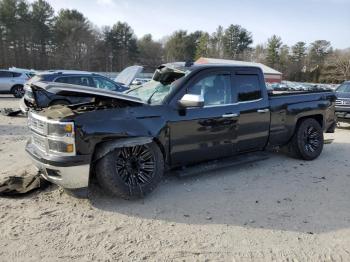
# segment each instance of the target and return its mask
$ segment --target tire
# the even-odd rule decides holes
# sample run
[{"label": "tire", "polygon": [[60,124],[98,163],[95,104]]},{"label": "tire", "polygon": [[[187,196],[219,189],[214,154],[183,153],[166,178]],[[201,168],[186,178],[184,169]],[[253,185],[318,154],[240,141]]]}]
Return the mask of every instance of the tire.
[{"label": "tire", "polygon": [[[113,196],[117,196],[127,200],[142,198],[153,191],[161,181],[164,171],[164,161],[163,156],[158,146],[154,142],[146,145],[122,148],[118,148],[104,156],[96,165],[96,177],[99,184],[107,193]],[[141,163],[147,163],[147,169],[141,169]]]},{"label": "tire", "polygon": [[12,87],[11,90],[11,95],[12,93],[14,97],[17,98],[22,98],[24,95],[24,90],[23,85],[16,85]]},{"label": "tire", "polygon": [[289,145],[289,152],[293,157],[309,161],[316,159],[322,152],[324,143],[323,131],[320,125],[314,118],[309,118],[302,121],[298,126]]},{"label": "tire", "polygon": [[51,102],[50,105],[50,106],[59,105],[69,105],[69,102],[66,100],[55,100]]}]

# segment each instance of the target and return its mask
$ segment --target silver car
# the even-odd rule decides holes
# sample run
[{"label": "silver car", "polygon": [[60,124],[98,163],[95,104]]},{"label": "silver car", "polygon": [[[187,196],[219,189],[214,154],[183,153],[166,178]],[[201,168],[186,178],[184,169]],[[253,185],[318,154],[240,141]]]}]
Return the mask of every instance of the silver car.
[{"label": "silver car", "polygon": [[9,70],[0,70],[0,93],[10,93],[14,95],[14,97],[19,98],[23,97],[24,93],[24,83],[30,79],[30,75],[26,73],[13,71]]}]

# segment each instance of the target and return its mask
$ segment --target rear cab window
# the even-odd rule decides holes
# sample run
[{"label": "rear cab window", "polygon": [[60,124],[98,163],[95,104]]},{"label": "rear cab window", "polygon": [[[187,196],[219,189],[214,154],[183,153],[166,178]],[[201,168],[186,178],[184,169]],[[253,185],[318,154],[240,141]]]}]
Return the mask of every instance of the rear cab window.
[{"label": "rear cab window", "polygon": [[237,102],[244,102],[255,101],[263,98],[262,93],[260,82],[258,74],[244,74],[236,73],[234,79],[234,84],[235,88],[237,91]]}]

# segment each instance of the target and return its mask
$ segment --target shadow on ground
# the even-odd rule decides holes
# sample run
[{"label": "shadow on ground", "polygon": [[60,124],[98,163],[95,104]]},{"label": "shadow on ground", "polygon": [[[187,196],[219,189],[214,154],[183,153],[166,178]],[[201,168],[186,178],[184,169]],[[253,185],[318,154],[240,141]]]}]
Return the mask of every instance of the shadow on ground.
[{"label": "shadow on ground", "polygon": [[[228,168],[188,178],[178,178],[168,174],[157,190],[143,200],[135,201],[126,201],[104,195],[96,186],[92,191],[90,199],[92,204],[95,208],[111,212],[116,212],[130,216],[163,221],[191,224],[223,224],[257,228],[266,228],[278,230],[315,233],[327,232],[350,227],[350,195],[349,191],[350,181],[349,162],[347,156],[337,157],[334,152],[339,144],[333,143],[332,145],[328,145],[321,157],[315,161],[309,162],[291,159],[284,155],[270,152],[270,159],[237,167]],[[350,144],[342,145],[350,153]],[[333,167],[343,165],[344,168],[337,170]]]}]

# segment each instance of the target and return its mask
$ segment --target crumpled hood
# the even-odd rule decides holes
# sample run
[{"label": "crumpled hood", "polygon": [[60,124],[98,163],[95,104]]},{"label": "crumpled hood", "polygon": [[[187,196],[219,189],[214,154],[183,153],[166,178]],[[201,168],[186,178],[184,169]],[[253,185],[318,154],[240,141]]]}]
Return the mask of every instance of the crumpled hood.
[{"label": "crumpled hood", "polygon": [[32,84],[32,87],[37,87],[45,90],[52,93],[62,95],[77,96],[98,97],[111,98],[128,101],[134,102],[142,104],[146,104],[142,100],[136,97],[117,92],[104,89],[99,89],[92,87],[83,86],[77,85],[73,85],[64,83],[50,82],[37,82],[34,84]]}]

